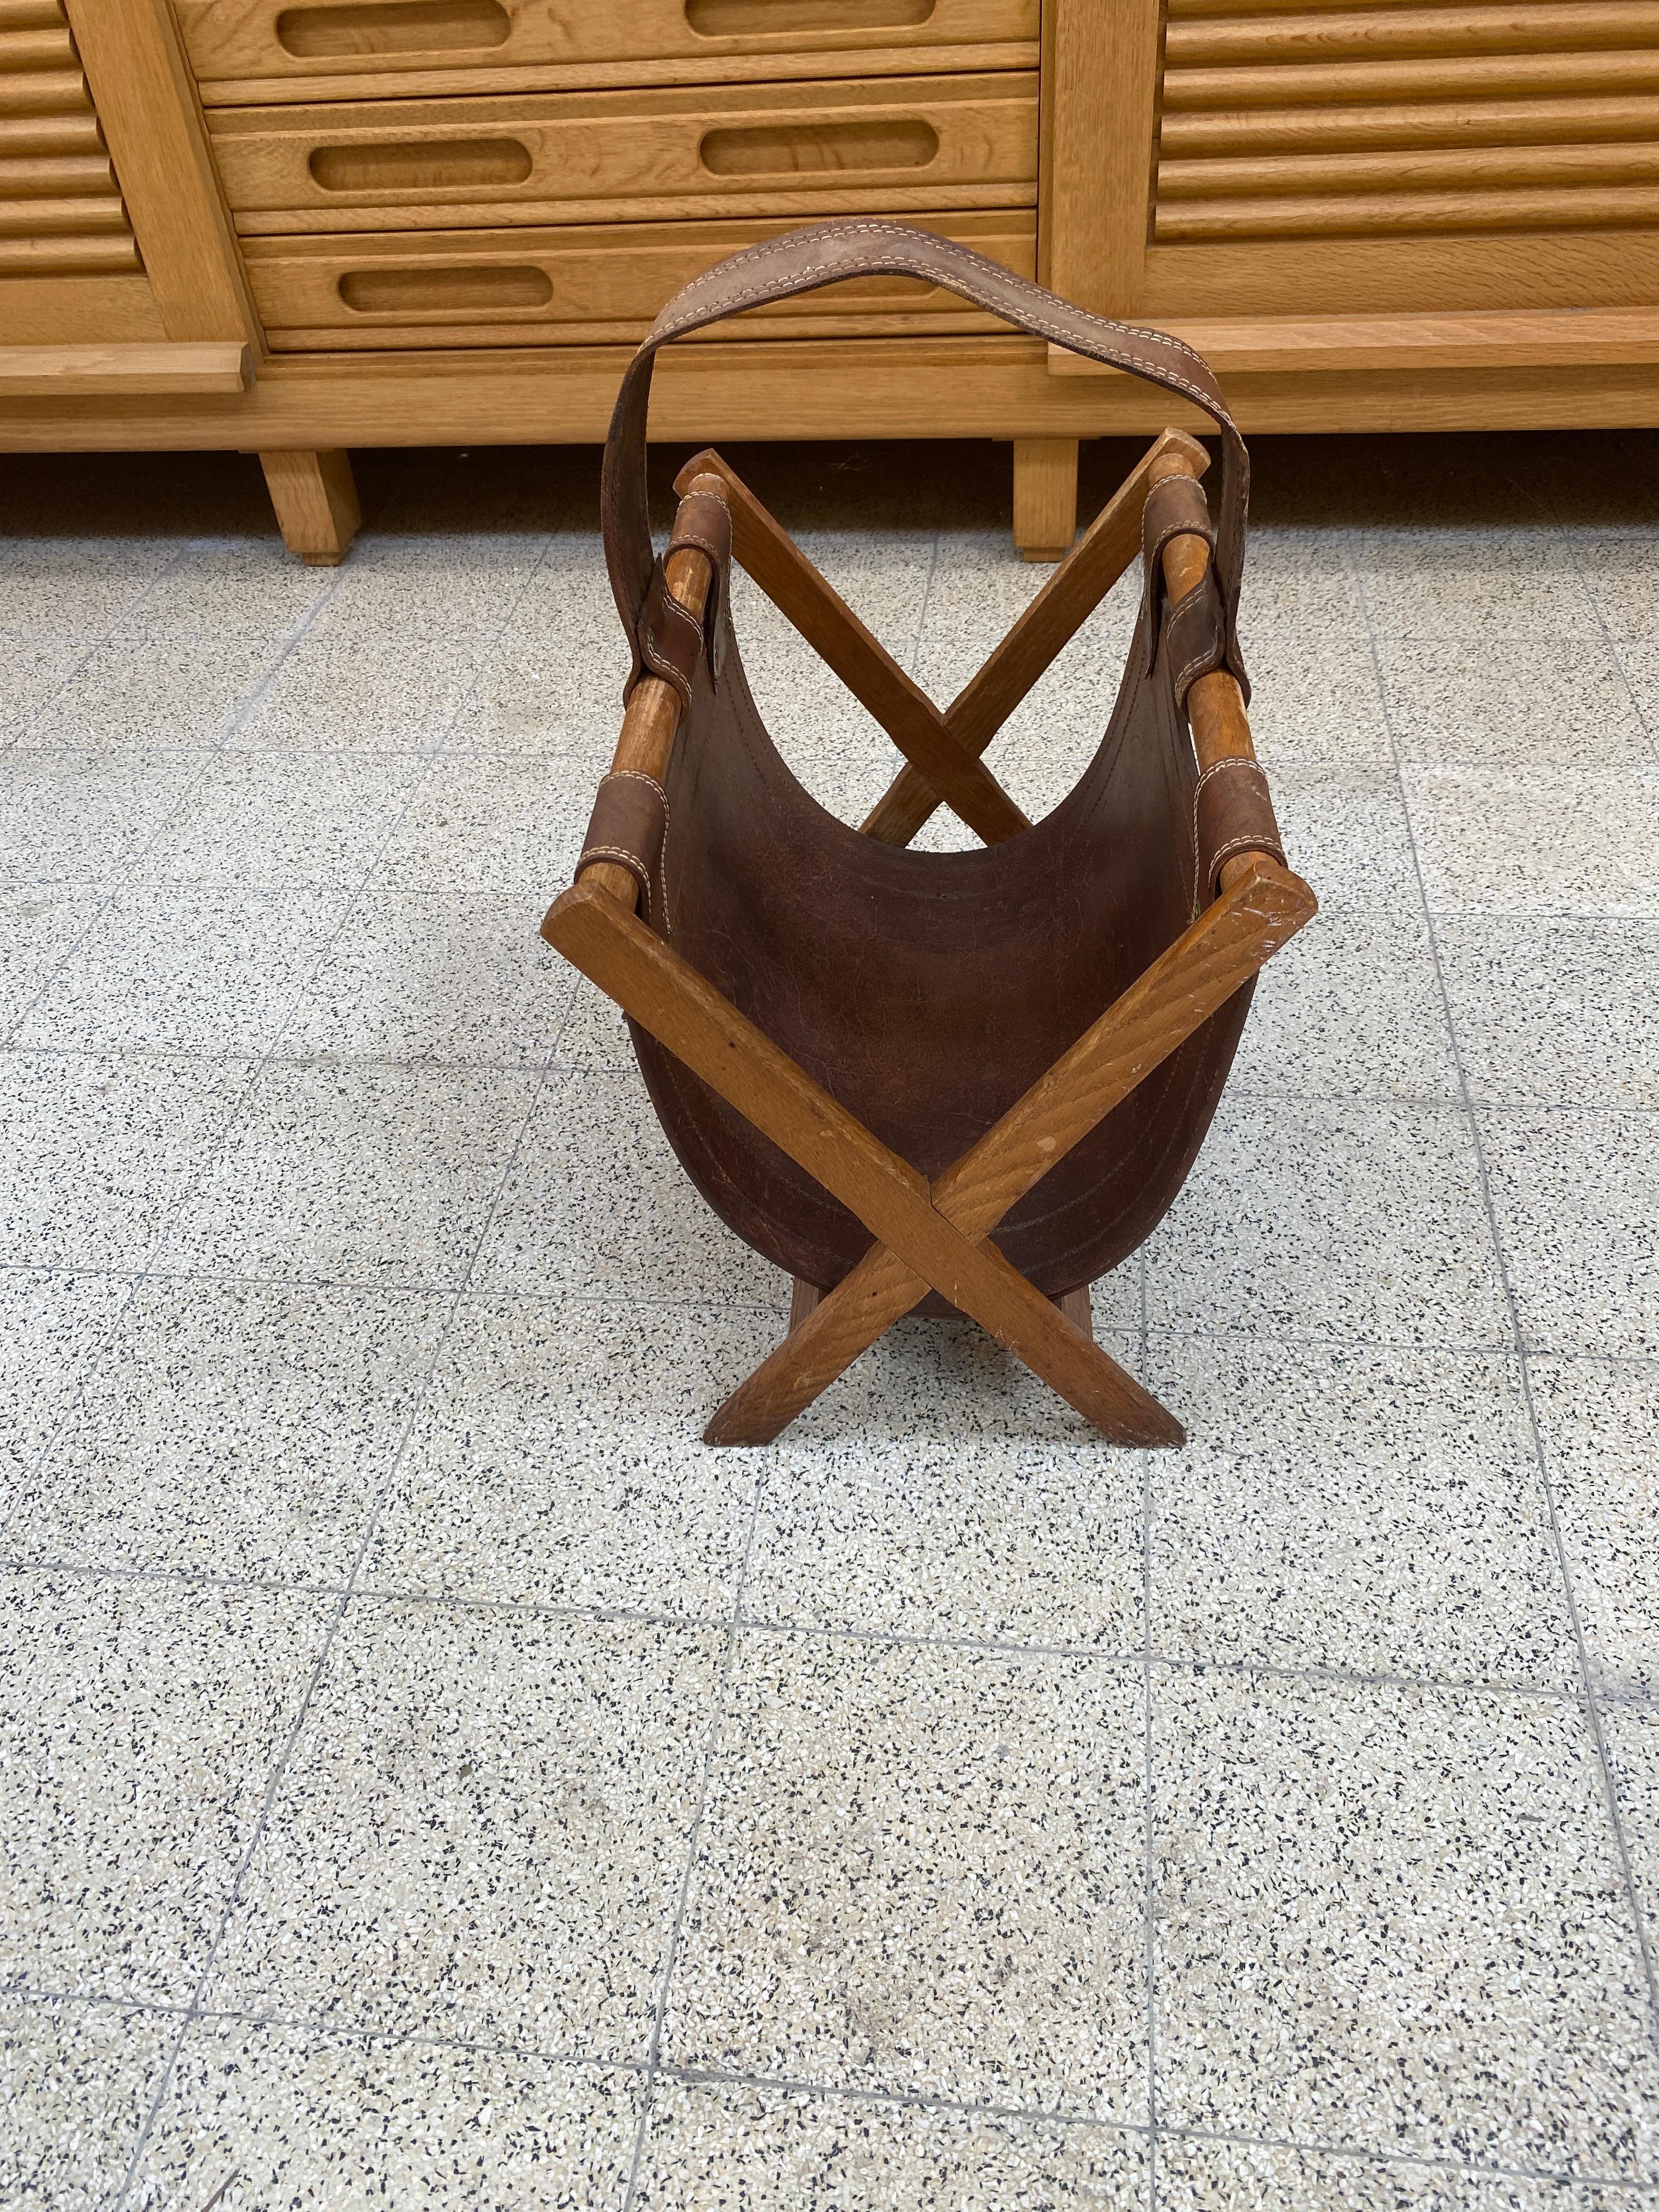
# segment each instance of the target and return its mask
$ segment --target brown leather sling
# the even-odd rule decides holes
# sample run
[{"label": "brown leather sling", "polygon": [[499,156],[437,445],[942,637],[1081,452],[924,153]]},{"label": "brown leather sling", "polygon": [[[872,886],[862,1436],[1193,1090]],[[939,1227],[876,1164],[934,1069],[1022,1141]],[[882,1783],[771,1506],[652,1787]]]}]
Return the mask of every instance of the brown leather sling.
[{"label": "brown leather sling", "polygon": [[[1212,895],[1223,857],[1254,847],[1282,857],[1260,778],[1227,778],[1201,792],[1182,702],[1197,676],[1224,663],[1244,681],[1236,626],[1249,498],[1247,452],[1206,364],[1175,338],[1091,315],[953,242],[892,222],[850,218],[795,232],[743,252],[692,281],[665,307],[623,377],[605,452],[601,510],[609,574],[635,662],[674,683],[687,702],[660,799],[606,782],[617,848],[638,855],[647,921],[881,1139],[931,1178],[959,1157],[1176,937]],[[644,461],[653,358],[661,344],[732,313],[850,277],[896,271],[945,287],[1022,329],[1176,392],[1212,416],[1223,441],[1221,516],[1203,586],[1168,607],[1158,553],[1176,532],[1210,538],[1207,508],[1191,480],[1170,479],[1148,499],[1140,629],[1099,748],[1067,798],[1027,830],[975,850],[921,854],[863,836],[827,812],[798,783],[760,721],[732,634],[722,515],[682,517],[676,539],[704,542],[719,573],[702,633],[666,599],[650,537]],[[1173,1203],[1212,1118],[1249,1006],[1248,985],[1152,1073],[1010,1212],[995,1238],[1011,1262],[1050,1297],[1098,1279],[1137,1248]],[[864,1224],[636,1024],[629,1024],[647,1089],[676,1153],[703,1196],[745,1241],[784,1270],[823,1289],[842,1279],[872,1243]]]}]

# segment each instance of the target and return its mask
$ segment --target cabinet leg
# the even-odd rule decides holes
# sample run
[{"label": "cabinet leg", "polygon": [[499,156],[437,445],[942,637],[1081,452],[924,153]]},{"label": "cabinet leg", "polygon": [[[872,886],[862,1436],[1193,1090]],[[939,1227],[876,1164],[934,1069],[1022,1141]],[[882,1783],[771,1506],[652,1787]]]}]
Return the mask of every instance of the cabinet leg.
[{"label": "cabinet leg", "polygon": [[1015,545],[1028,562],[1058,562],[1071,549],[1076,529],[1079,458],[1079,441],[1074,439],[1016,439],[1013,442],[1013,536]]},{"label": "cabinet leg", "polygon": [[308,565],[333,566],[343,561],[362,518],[348,455],[343,449],[263,451],[259,456],[279,527],[288,549]]}]

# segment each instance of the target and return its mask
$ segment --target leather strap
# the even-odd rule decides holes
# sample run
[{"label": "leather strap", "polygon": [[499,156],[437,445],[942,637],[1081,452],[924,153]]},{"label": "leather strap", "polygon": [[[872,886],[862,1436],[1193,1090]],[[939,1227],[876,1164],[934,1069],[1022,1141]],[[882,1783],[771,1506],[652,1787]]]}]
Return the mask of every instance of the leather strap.
[{"label": "leather strap", "polygon": [[668,591],[664,562],[654,561],[633,629],[635,662],[623,697],[646,669],[672,684],[689,707],[700,656],[707,650],[713,675],[719,676],[724,633],[722,599],[731,558],[732,533],[729,511],[723,499],[711,493],[692,493],[680,501],[667,551],[693,550],[704,556],[710,575],[701,624]]},{"label": "leather strap", "polygon": [[668,801],[661,784],[641,770],[621,769],[610,771],[601,781],[572,880],[594,862],[610,862],[628,869],[640,886],[642,909],[647,921],[659,920],[666,928],[665,906],[653,914],[653,888],[660,895],[662,884],[662,859],[668,822]]},{"label": "leather strap", "polygon": [[[1197,677],[1223,665],[1226,658],[1225,612],[1214,575],[1215,537],[1204,491],[1195,478],[1176,474],[1155,483],[1146,496],[1142,516],[1143,586],[1142,648],[1148,672],[1155,660],[1161,626],[1166,629],[1176,702],[1183,705],[1188,690]],[[1208,556],[1200,580],[1170,608],[1166,626],[1159,623],[1165,589],[1162,557],[1165,546],[1182,535],[1200,538]]]},{"label": "leather strap", "polygon": [[1285,866],[1285,855],[1263,769],[1255,762],[1242,757],[1226,757],[1215,762],[1200,775],[1194,794],[1194,832],[1200,901],[1216,895],[1221,867],[1227,860],[1247,851],[1264,852]]},{"label": "leather strap", "polygon": [[654,569],[646,480],[646,432],[654,355],[663,344],[732,314],[849,278],[897,272],[943,288],[1032,335],[1176,392],[1207,413],[1220,431],[1223,451],[1221,516],[1216,560],[1228,665],[1249,692],[1237,635],[1237,611],[1247,526],[1249,456],[1215,379],[1200,355],[1166,333],[1109,320],[1083,310],[954,241],[893,222],[843,218],[795,230],[738,252],[691,281],[664,308],[623,374],[609,433],[602,479],[602,524],[611,586],[625,629],[637,653],[639,621]]}]

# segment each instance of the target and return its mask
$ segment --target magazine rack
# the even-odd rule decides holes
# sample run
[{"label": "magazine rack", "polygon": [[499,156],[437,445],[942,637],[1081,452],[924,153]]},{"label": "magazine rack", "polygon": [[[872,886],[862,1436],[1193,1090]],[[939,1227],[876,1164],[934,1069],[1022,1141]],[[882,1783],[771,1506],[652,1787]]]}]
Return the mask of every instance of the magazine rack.
[{"label": "magazine rack", "polygon": [[[714,1414],[709,1443],[768,1442],[911,1309],[971,1315],[1115,1443],[1180,1443],[1180,1422],[1092,1340],[1087,1286],[1138,1247],[1174,1202],[1215,1112],[1259,969],[1316,910],[1310,888],[1288,869],[1249,733],[1236,622],[1249,479],[1244,447],[1204,362],[1175,339],[1093,317],[942,238],[861,219],[799,231],[738,254],[695,281],[664,311],[624,377],[605,454],[602,514],[610,575],[634,654],[621,738],[569,887],[548,911],[543,934],[625,1011],[653,1104],[693,1182],[736,1232],[794,1278],[788,1335]],[[689,463],[665,556],[653,556],[645,492],[645,430],[653,357],[662,343],[743,308],[843,278],[896,271],[945,286],[1032,333],[1166,386],[1205,411],[1222,434],[1221,520],[1213,532],[1201,484],[1206,449],[1173,429],[1158,440],[963,692],[943,712],[910,680],[717,453]],[[856,831],[806,794],[773,745],[748,691],[732,629],[728,584],[734,556],[887,731],[907,763]],[[1102,745],[1065,801],[1032,824],[983,763],[989,740],[1139,551],[1144,568],[1142,613]],[[985,842],[961,853],[914,853],[908,843],[942,802]]]}]

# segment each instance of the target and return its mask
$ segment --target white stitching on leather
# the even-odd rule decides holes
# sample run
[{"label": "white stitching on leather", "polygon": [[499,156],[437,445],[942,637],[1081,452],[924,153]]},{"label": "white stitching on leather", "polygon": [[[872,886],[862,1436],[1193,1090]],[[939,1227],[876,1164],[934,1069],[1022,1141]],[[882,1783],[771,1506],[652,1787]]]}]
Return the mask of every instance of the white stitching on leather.
[{"label": "white stitching on leather", "polygon": [[[1196,350],[1164,331],[1115,321],[1067,302],[1059,302],[1071,313],[1096,327],[1165,344],[1208,371],[1208,364]],[[940,236],[935,242],[946,261],[959,269],[964,265],[975,274],[981,267],[1019,288],[1022,299],[1027,286],[1042,299],[1054,300],[1057,296],[1010,271],[948,239]],[[864,223],[838,222],[835,228],[835,236],[860,235],[893,238],[903,237],[905,228],[880,221]],[[746,251],[745,260],[751,255],[756,261],[775,257],[792,240],[799,244],[799,232],[763,242]],[[711,283],[720,272],[720,264],[714,269],[704,271],[684,285],[677,297],[682,298]],[[810,276],[836,267],[832,261],[805,264],[800,273]],[[933,273],[925,268],[908,271],[923,280]],[[733,295],[733,301],[753,298],[751,290]],[[659,338],[659,326],[654,326],[647,342]],[[678,323],[660,331],[664,340]],[[894,267],[899,264],[889,262],[870,265]],[[722,313],[737,311],[735,305],[721,309]],[[1074,350],[1062,337],[1058,342]],[[982,298],[979,303],[995,312]]]},{"label": "white stitching on leather", "polygon": [[[832,260],[805,264],[795,272],[802,278],[890,270],[926,279],[933,276],[914,251],[860,259],[857,270],[841,271]],[[1025,323],[1072,350],[1144,374],[1147,365],[1115,348],[1082,349],[1068,339],[1062,325],[1023,307],[1019,314],[1004,319]],[[1168,334],[1114,323],[1082,308],[1068,307],[1067,311],[1098,330],[1156,339],[1208,369],[1200,355]],[[1161,380],[1193,398],[1212,417],[1237,434],[1236,424],[1222,402],[1172,370],[1164,370]],[[641,350],[652,350],[704,320],[700,306],[653,328]],[[719,319],[771,295],[771,286],[764,283],[744,288],[723,300],[711,319]],[[1001,312],[991,288],[969,282],[959,287],[959,294],[995,314]],[[705,272],[684,288],[680,298],[718,275],[718,270]],[[848,226],[860,233],[892,235],[885,225]],[[793,285],[793,292],[813,289],[808,282]],[[759,255],[767,247],[750,249]]]}]

